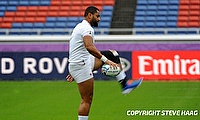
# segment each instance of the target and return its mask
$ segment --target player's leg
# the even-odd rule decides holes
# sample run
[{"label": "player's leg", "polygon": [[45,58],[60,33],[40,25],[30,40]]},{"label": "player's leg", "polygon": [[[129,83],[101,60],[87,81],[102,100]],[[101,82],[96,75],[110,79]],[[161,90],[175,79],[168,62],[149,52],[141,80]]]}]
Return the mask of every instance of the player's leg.
[{"label": "player's leg", "polygon": [[88,120],[88,117],[92,101],[93,95],[94,79],[95,78],[92,78],[88,80],[80,83],[78,83],[78,87],[81,97],[81,101],[78,111],[78,120]]},{"label": "player's leg", "polygon": [[[119,55],[117,51],[113,50],[108,50],[110,51],[102,51],[101,53],[105,56],[110,60],[116,63],[120,66],[121,71],[116,77],[116,78],[121,85],[122,89],[122,93],[124,94],[128,94],[129,93],[134,89],[140,85],[143,79],[144,78],[141,78],[137,80],[128,79],[126,78],[126,74],[122,67]],[[99,59],[95,59],[95,61],[94,68],[97,69],[101,67],[104,63],[100,60]]]},{"label": "player's leg", "polygon": [[81,100],[80,105],[78,111],[78,120],[87,120],[88,118],[90,107],[92,102],[93,92],[93,88],[94,80],[91,67],[91,63],[89,59],[87,60],[82,62],[76,63],[69,63],[69,67],[68,65],[70,75],[68,76],[72,76],[69,78],[73,78],[76,82],[78,86],[79,94],[80,92]]}]

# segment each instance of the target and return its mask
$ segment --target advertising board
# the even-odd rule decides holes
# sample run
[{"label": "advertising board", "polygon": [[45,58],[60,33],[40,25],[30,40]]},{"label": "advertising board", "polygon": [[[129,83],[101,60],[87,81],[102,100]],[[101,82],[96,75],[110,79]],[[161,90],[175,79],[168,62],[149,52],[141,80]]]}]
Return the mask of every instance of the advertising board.
[{"label": "advertising board", "polygon": [[200,79],[200,51],[133,51],[132,54],[132,77],[135,78],[139,78],[137,77],[142,76],[146,79],[153,79],[151,80],[158,79],[178,79],[182,80],[193,79]]},{"label": "advertising board", "polygon": [[[54,79],[56,80],[65,79],[65,78],[68,73],[68,65],[67,67],[68,61],[68,52],[1,52],[0,55],[0,79],[6,79],[10,80],[17,79],[26,79],[24,80],[31,79],[35,79],[50,80]],[[127,77],[131,77],[132,76],[131,67],[131,52],[119,52],[121,59],[123,67],[127,73]],[[103,75],[102,74],[100,70],[96,71],[94,71],[94,75],[95,79],[105,79],[103,80],[109,79],[113,79],[115,78],[110,78]]]}]

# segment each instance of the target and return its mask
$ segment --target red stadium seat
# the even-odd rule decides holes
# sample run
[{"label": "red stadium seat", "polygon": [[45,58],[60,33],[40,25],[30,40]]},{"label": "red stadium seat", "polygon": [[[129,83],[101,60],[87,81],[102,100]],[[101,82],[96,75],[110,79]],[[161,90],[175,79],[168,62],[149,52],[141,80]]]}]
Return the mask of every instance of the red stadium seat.
[{"label": "red stadium seat", "polygon": [[36,17],[37,16],[37,12],[33,11],[27,11],[26,13],[26,17]]},{"label": "red stadium seat", "polygon": [[4,18],[5,17],[14,17],[15,16],[15,12],[5,12]]},{"label": "red stadium seat", "polygon": [[39,11],[36,13],[38,17],[46,17],[48,15],[48,11]]},{"label": "red stadium seat", "polygon": [[48,11],[48,12],[47,16],[52,17],[56,17],[58,15],[59,11]]},{"label": "red stadium seat", "polygon": [[68,11],[61,11],[57,14],[61,17],[65,17],[69,16],[69,15]]},{"label": "red stadium seat", "polygon": [[200,1],[198,0],[190,0],[190,4],[193,5],[200,5]]},{"label": "red stadium seat", "polygon": [[62,6],[60,7],[65,6],[70,6],[72,2],[70,1],[65,1],[63,0],[62,2]]},{"label": "red stadium seat", "polygon": [[183,11],[179,11],[179,15],[182,16],[188,16],[189,15],[189,11],[187,10],[181,10]]},{"label": "red stadium seat", "polygon": [[187,16],[179,16],[178,19],[178,21],[188,21],[189,17]]},{"label": "red stadium seat", "polygon": [[194,15],[199,16],[200,15],[200,11],[198,10],[190,10],[189,13],[190,15]]},{"label": "red stadium seat", "polygon": [[93,4],[93,1],[91,0],[84,0],[83,5],[85,6],[89,6]]},{"label": "red stadium seat", "polygon": [[69,10],[74,11],[80,11],[82,7],[78,5],[74,6],[71,6],[71,9]]},{"label": "red stadium seat", "polygon": [[114,0],[104,0],[104,5],[109,5],[113,6],[115,2]]},{"label": "red stadium seat", "polygon": [[69,14],[71,16],[81,16],[80,11],[70,11]]},{"label": "red stadium seat", "polygon": [[72,5],[75,6],[73,5],[81,6],[82,5],[82,1],[74,0],[76,1],[72,1]]},{"label": "red stadium seat", "polygon": [[189,10],[190,6],[191,5],[181,5],[180,7],[179,5],[179,10],[182,10],[180,11],[185,10]]},{"label": "red stadium seat", "polygon": [[35,22],[35,17],[25,17],[24,22]]},{"label": "red stadium seat", "polygon": [[192,10],[200,10],[200,5],[198,4],[194,4],[196,5],[191,5],[190,8]]},{"label": "red stadium seat", "polygon": [[13,22],[24,22],[25,18],[24,16],[22,17],[15,17]]},{"label": "red stadium seat", "polygon": [[190,15],[189,17],[189,21],[199,21],[200,20],[198,15],[194,16]]},{"label": "red stadium seat", "polygon": [[35,20],[35,22],[46,22],[46,17],[36,17]]},{"label": "red stadium seat", "polygon": [[62,0],[51,0],[51,5],[54,6],[60,6],[62,2]]},{"label": "red stadium seat", "polygon": [[185,22],[178,22],[177,26],[180,27],[188,27],[188,22],[184,21]]},{"label": "red stadium seat", "polygon": [[101,5],[102,6],[104,2],[102,1],[104,0],[96,0],[98,1],[94,1],[93,4],[99,6]]},{"label": "red stadium seat", "polygon": [[26,11],[18,11],[20,12],[16,12],[15,16],[18,17],[22,17],[26,16]]},{"label": "red stadium seat", "polygon": [[47,6],[40,6],[38,9],[38,11],[48,11],[49,9],[49,7]]},{"label": "red stadium seat", "polygon": [[51,11],[57,11],[61,8],[58,6],[50,6],[49,9]]},{"label": "red stadium seat", "polygon": [[69,11],[71,7],[69,6],[61,6],[60,9],[60,11]]},{"label": "red stadium seat", "polygon": [[5,17],[4,19],[3,17],[3,22],[10,22],[10,24],[13,20],[13,17]]},{"label": "red stadium seat", "polygon": [[37,6],[29,6],[27,10],[30,11],[37,11],[39,7]]},{"label": "red stadium seat", "polygon": [[5,23],[1,24],[1,28],[12,28],[12,23],[10,22],[7,23],[6,21]]},{"label": "red stadium seat", "polygon": [[180,2],[180,5],[189,5],[190,3],[190,1],[188,0],[180,0],[179,4]]},{"label": "red stadium seat", "polygon": [[189,22],[188,25],[190,27],[199,27],[200,25],[199,26],[199,21],[192,21],[194,22]]},{"label": "red stadium seat", "polygon": [[17,11],[27,11],[28,10],[28,6],[18,6],[17,9]]}]

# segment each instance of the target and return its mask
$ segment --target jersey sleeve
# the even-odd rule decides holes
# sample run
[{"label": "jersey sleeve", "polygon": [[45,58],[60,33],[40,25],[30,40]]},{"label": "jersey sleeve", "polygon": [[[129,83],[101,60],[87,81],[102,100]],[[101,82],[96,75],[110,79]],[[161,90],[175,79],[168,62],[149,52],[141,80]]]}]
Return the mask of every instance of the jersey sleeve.
[{"label": "jersey sleeve", "polygon": [[94,32],[93,28],[89,27],[83,27],[82,33],[81,33],[83,37],[86,36],[91,36],[93,39],[94,33]]}]

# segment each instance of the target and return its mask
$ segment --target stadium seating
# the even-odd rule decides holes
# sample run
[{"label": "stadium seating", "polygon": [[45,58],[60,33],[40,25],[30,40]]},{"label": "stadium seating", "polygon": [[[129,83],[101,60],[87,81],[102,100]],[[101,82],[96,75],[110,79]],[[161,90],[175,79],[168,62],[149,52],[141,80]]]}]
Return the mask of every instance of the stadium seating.
[{"label": "stadium seating", "polygon": [[[168,29],[172,28],[200,28],[200,1],[198,0],[138,0],[137,3],[136,13],[134,21],[134,28],[159,28],[163,29],[168,28]],[[187,31],[189,32],[182,30],[184,31],[170,32],[167,34],[193,34],[197,31]],[[152,30],[148,31],[146,31],[135,33],[138,34],[153,34],[156,32],[152,32]]]},{"label": "stadium seating", "polygon": [[[111,27],[112,16],[113,16],[115,0],[0,0],[0,36],[7,34],[6,29],[13,31],[9,33],[16,35],[27,34],[37,34],[37,32],[26,32],[22,33],[15,30],[21,29],[30,30],[28,29],[35,30],[58,29],[71,29],[79,22],[83,19],[83,12],[88,5],[94,5],[98,7],[101,11],[101,20],[99,24],[99,28],[103,28],[105,30],[104,34],[108,34]],[[138,29],[146,29],[144,30],[138,30],[134,33],[139,34],[166,34],[166,31],[163,29],[168,29],[167,34],[195,34],[200,32],[197,28],[200,28],[200,0],[137,0],[136,10],[133,24],[133,28]],[[52,33],[54,32],[48,31],[43,32],[39,32],[43,35],[56,34],[70,34],[70,31]],[[98,34],[102,34],[101,30],[95,33]],[[174,30],[178,28],[178,31]],[[193,27],[195,29],[189,29]],[[152,31],[153,28],[156,31]],[[1,30],[6,30],[2,32]]]},{"label": "stadium seating", "polygon": [[[101,16],[101,22],[99,23],[99,27],[102,28],[106,28],[106,29],[110,28],[110,24],[112,16],[113,8],[115,1],[116,0],[62,0],[1,0],[0,3],[0,29],[57,29],[72,28],[79,22],[83,19],[83,14],[86,7],[90,5],[94,5],[96,6],[102,11]],[[12,34],[16,34],[22,34],[17,32],[16,32]],[[48,32],[45,32],[45,34],[48,34]]]}]

